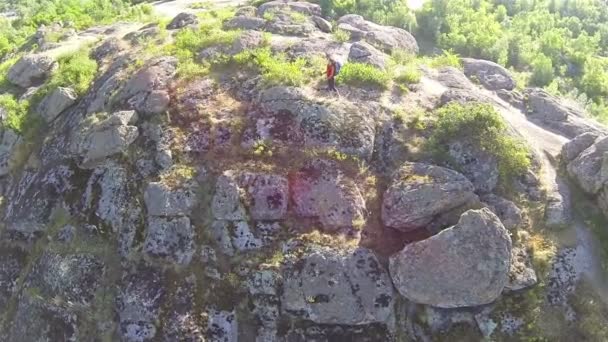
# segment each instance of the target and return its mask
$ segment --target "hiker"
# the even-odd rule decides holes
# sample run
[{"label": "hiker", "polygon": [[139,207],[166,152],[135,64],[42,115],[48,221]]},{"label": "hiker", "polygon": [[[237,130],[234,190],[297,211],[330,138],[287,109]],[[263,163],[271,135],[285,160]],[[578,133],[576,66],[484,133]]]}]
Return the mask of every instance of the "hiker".
[{"label": "hiker", "polygon": [[328,60],[327,68],[326,73],[328,84],[327,91],[332,91],[339,95],[339,93],[335,85],[335,77],[339,74],[341,67],[341,63],[335,59],[330,53],[327,53],[326,56]]}]

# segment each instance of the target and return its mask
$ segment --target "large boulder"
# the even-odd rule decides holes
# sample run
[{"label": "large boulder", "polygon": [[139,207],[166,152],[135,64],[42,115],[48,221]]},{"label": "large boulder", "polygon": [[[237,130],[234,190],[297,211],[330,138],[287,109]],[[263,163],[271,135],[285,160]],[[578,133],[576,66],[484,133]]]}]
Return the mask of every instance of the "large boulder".
[{"label": "large boulder", "polygon": [[382,26],[365,20],[362,16],[349,14],[339,18],[338,23],[340,27],[344,27],[345,24],[356,29],[366,33],[363,38],[369,43],[389,53],[396,50],[403,50],[416,55],[419,51],[418,45],[414,37],[408,32],[399,28],[387,26]]},{"label": "large boulder", "polygon": [[462,71],[454,67],[449,66],[447,67],[443,67],[436,71],[434,78],[440,83],[446,87],[450,88],[465,89],[469,89],[473,88],[473,84],[469,80]]},{"label": "large boulder", "polygon": [[579,135],[567,143],[563,145],[561,153],[562,158],[564,162],[569,163],[581,154],[585,150],[591,146],[597,140],[598,136],[596,133],[588,132]]},{"label": "large boulder", "polygon": [[326,33],[330,33],[333,31],[333,27],[331,23],[319,16],[313,16],[312,19],[316,26],[322,31]]},{"label": "large boulder", "polygon": [[508,70],[501,66],[495,63],[490,61],[468,58],[463,58],[462,61],[464,68],[464,72],[467,77],[475,78],[485,87],[490,90],[497,90],[501,89],[512,90],[516,87],[516,82]]},{"label": "large boulder", "polygon": [[77,341],[79,336],[79,318],[77,314],[64,306],[48,302],[40,298],[26,294],[20,297],[14,318],[5,341]]},{"label": "large boulder", "polygon": [[34,54],[21,57],[8,71],[7,78],[10,82],[23,88],[26,88],[42,84],[46,79],[58,66],[57,62],[52,58],[48,56],[40,54]]},{"label": "large boulder", "polygon": [[225,171],[218,179],[215,192],[212,203],[212,211],[215,219],[233,221],[242,221],[250,218],[254,220],[280,220],[284,218],[287,212],[288,198],[288,183],[286,178],[280,175],[257,173],[229,171]]},{"label": "large boulder", "polygon": [[594,195],[599,193],[608,180],[608,149],[608,136],[598,140],[592,145],[581,153],[581,154],[568,164],[567,169],[568,173],[581,187],[586,193]]},{"label": "large boulder", "polygon": [[0,134],[1,138],[0,145],[0,177],[7,175],[10,172],[18,150],[23,144],[22,137],[12,130],[7,128],[8,129],[0,129]]},{"label": "large boulder", "polygon": [[172,21],[167,25],[167,29],[172,30],[179,29],[188,26],[190,26],[198,24],[198,18],[195,14],[183,12],[174,17]]},{"label": "large boulder", "polygon": [[343,228],[359,228],[365,221],[366,208],[364,199],[355,182],[344,175],[339,170],[337,164],[324,160],[314,160],[297,172],[290,175],[291,195],[295,213],[299,216],[317,218],[325,230],[332,231]]},{"label": "large boulder", "polygon": [[404,297],[414,302],[442,308],[452,308],[477,306],[491,303],[499,297],[509,279],[512,246],[509,234],[500,221],[488,208],[477,210],[469,210],[462,215],[458,224],[424,240],[407,245],[403,250],[390,258],[389,269],[394,285]]},{"label": "large boulder", "polygon": [[163,113],[167,110],[170,101],[169,88],[169,83],[176,73],[178,60],[174,57],[159,57],[150,61],[129,79],[115,99],[119,102],[125,102],[139,113],[146,115],[151,115]]},{"label": "large boulder", "polygon": [[34,265],[26,281],[26,287],[37,289],[44,298],[61,298],[67,301],[84,305],[89,305],[93,300],[96,292],[104,276],[105,270],[104,263],[95,256],[87,254],[69,254],[63,255],[46,251]]},{"label": "large boulder", "polygon": [[161,309],[166,293],[163,274],[156,269],[140,264],[133,270],[124,274],[119,289],[119,294],[116,300],[116,311],[118,316],[119,324],[118,328],[120,335],[124,341],[133,342],[142,342],[151,340],[156,336],[157,330],[156,324],[158,321]]},{"label": "large boulder", "polygon": [[498,216],[503,224],[508,230],[512,231],[520,227],[523,221],[523,213],[521,209],[513,202],[499,196],[492,194],[488,194],[481,197],[481,199],[487,206],[489,208]]},{"label": "large boulder", "polygon": [[243,145],[252,146],[257,141],[266,141],[276,145],[286,144],[294,147],[313,148],[326,148],[367,160],[371,159],[373,151],[375,132],[375,119],[378,114],[364,104],[357,106],[347,102],[321,102],[301,89],[292,87],[274,87],[262,91],[255,103],[255,111],[249,114],[252,120],[243,136]]},{"label": "large boulder", "polygon": [[37,112],[44,118],[46,122],[52,122],[56,117],[73,104],[74,104],[77,98],[77,95],[73,89],[69,88],[58,87],[45,97],[41,102],[38,107]]},{"label": "large boulder", "polygon": [[182,265],[186,265],[190,263],[195,250],[194,244],[195,234],[189,218],[185,217],[172,218],[154,217],[150,217],[148,221],[147,231],[143,249],[149,255],[163,259],[167,261]]},{"label": "large boulder", "polygon": [[133,111],[123,111],[114,113],[101,120],[92,119],[85,122],[78,131],[74,134],[70,148],[72,153],[77,157],[81,167],[88,168],[113,155],[124,152],[135,140],[139,135],[139,131],[136,126],[130,125],[137,121],[137,114]]},{"label": "large boulder", "polygon": [[382,218],[384,225],[403,231],[409,231],[426,227],[440,214],[462,207],[472,201],[477,200],[473,184],[462,175],[455,171],[441,167],[420,163],[408,163],[395,173],[392,183],[386,191],[384,195],[382,207]]},{"label": "large boulder", "polygon": [[369,64],[379,69],[385,69],[389,59],[386,55],[369,44],[364,42],[356,42],[351,46],[348,58],[349,62]]},{"label": "large boulder", "polygon": [[258,7],[257,13],[262,18],[267,11],[278,11],[285,10],[297,12],[307,15],[312,16],[314,15],[319,16],[321,15],[321,8],[319,5],[303,1],[297,1],[289,2],[279,0],[275,1],[270,1],[265,3]]},{"label": "large boulder", "polygon": [[303,256],[287,261],[283,268],[283,275],[284,283],[281,303],[283,312],[299,318],[321,324],[360,325],[374,323],[387,323],[392,313],[395,296],[389,276],[372,251],[364,248],[358,248],[353,250],[315,246],[310,246]]},{"label": "large boulder", "polygon": [[528,114],[531,119],[548,129],[555,131],[569,138],[573,138],[583,133],[590,132],[600,135],[607,135],[608,130],[587,117],[586,113],[563,102],[558,98],[548,93],[544,90],[536,88],[529,88],[524,91],[526,105],[528,109]]}]

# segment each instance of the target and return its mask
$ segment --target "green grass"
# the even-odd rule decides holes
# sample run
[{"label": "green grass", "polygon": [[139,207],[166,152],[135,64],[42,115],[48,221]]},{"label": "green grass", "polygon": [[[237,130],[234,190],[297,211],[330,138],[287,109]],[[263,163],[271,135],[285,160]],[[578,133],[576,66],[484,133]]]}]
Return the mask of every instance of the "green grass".
[{"label": "green grass", "polygon": [[336,41],[344,43],[350,41],[351,37],[351,34],[347,31],[338,28],[334,30],[333,35],[333,36]]},{"label": "green grass", "polygon": [[452,103],[436,111],[438,119],[435,128],[429,140],[427,148],[437,157],[444,158],[448,155],[448,144],[454,141],[461,140],[465,137],[469,139],[473,145],[492,155],[497,159],[499,168],[501,181],[508,181],[526,171],[530,165],[529,152],[527,147],[508,135],[506,123],[491,105],[474,103],[463,105],[456,103]]},{"label": "green grass", "polygon": [[383,89],[387,89],[391,81],[391,77],[390,72],[384,71],[368,64],[358,63],[346,63],[342,68],[339,75],[337,76],[336,80],[338,84],[346,84],[356,86],[374,86]]},{"label": "green grass", "polygon": [[177,74],[177,78],[184,80],[192,80],[198,78],[203,77],[208,75],[210,70],[208,66],[202,65],[191,60],[186,60],[178,63]]},{"label": "green grass", "polygon": [[398,83],[406,85],[419,83],[421,79],[422,74],[416,65],[410,64],[398,70],[395,76],[394,80]]},{"label": "green grass", "polygon": [[451,51],[446,51],[441,55],[436,56],[429,58],[425,61],[427,65],[434,68],[438,68],[450,66],[455,68],[462,69],[462,64],[459,56]]},{"label": "green grass", "polygon": [[17,132],[22,133],[27,125],[26,118],[28,113],[29,107],[29,102],[25,101],[19,103],[11,94],[2,94],[0,97],[0,107],[4,109],[8,113],[8,117],[4,124],[7,127]]}]

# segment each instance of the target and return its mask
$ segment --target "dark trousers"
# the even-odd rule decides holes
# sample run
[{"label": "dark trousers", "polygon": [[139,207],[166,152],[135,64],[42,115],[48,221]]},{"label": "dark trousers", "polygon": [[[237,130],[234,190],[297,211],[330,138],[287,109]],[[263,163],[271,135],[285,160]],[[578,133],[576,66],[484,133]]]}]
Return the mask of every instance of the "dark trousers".
[{"label": "dark trousers", "polygon": [[331,91],[337,92],[338,91],[335,86],[335,78],[333,77],[329,78],[328,79],[328,90]]}]

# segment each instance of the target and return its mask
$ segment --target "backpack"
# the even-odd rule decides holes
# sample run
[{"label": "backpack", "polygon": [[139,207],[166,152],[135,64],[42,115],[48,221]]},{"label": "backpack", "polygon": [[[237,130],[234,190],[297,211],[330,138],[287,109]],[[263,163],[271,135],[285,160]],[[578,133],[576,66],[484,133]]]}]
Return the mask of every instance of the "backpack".
[{"label": "backpack", "polygon": [[334,64],[335,71],[334,72],[334,76],[340,75],[339,74],[340,72],[342,67],[342,63],[338,61],[335,61]]}]

